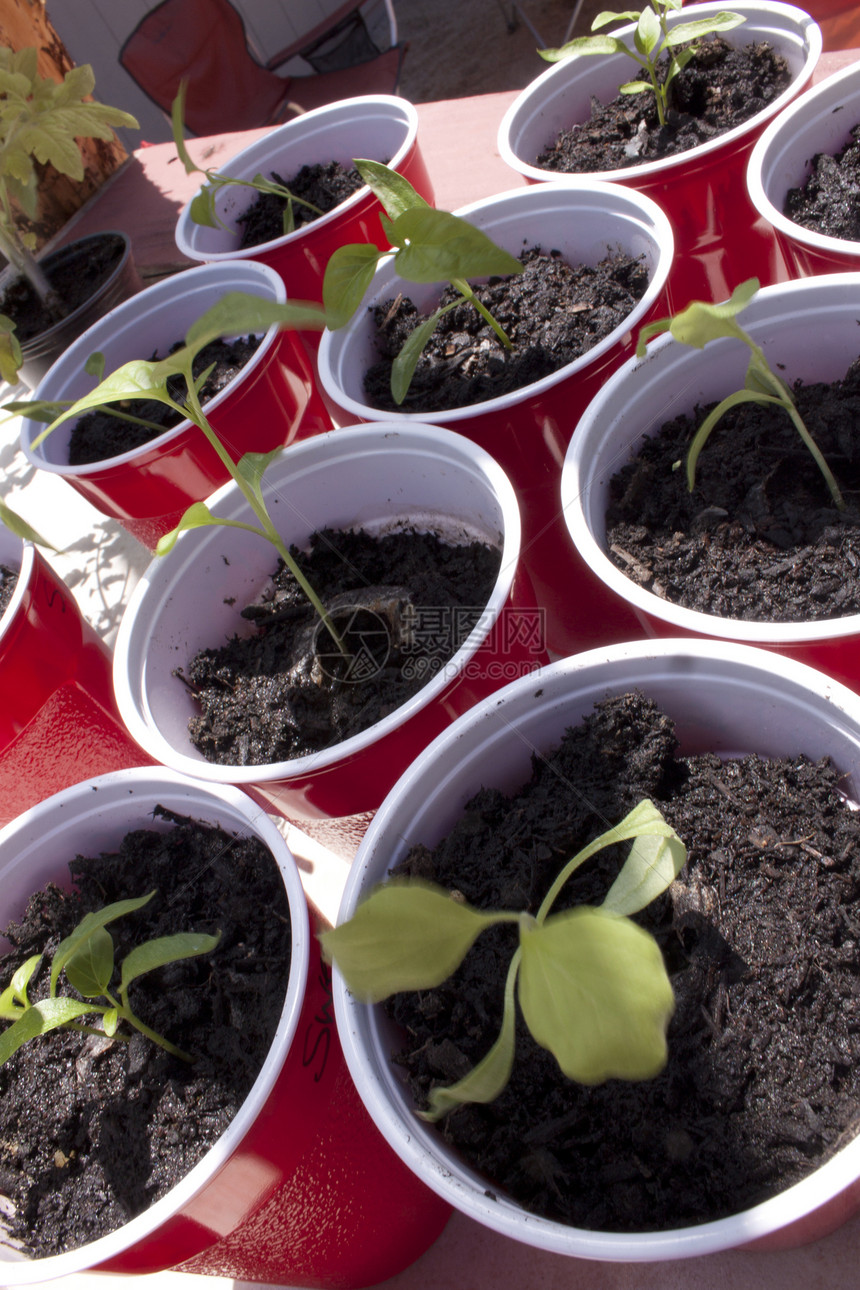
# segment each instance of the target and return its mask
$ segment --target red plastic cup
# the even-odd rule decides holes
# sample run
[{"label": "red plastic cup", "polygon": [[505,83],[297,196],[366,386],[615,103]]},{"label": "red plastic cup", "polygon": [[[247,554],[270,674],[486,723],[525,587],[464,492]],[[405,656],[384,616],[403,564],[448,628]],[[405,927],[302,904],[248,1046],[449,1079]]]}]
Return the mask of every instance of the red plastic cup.
[{"label": "red plastic cup", "polygon": [[803,95],[768,126],[752,150],[747,170],[748,193],[759,215],[769,223],[791,276],[802,277],[860,269],[860,243],[822,234],[799,225],[784,214],[783,210],[788,190],[803,186],[811,172],[813,158],[820,154],[836,155],[849,140],[851,130],[860,120],[860,65],[854,64],[833,75]]},{"label": "red plastic cup", "polygon": [[7,1246],[0,1247],[0,1280],[5,1287],[28,1285],[88,1269],[125,1273],[153,1273],[171,1268],[300,1286],[352,1289],[385,1280],[413,1262],[440,1234],[451,1208],[416,1179],[392,1152],[365,1112],[347,1072],[335,1028],[329,971],[322,965],[295,861],[271,819],[238,789],[207,787],[159,767],[127,770],[79,783],[24,814],[0,832],[3,926],[22,913],[27,897],[50,880],[68,885],[68,862],[77,855],[112,851],[130,829],[169,827],[152,819],[154,805],[218,824],[227,831],[258,835],[275,855],[288,893],[292,931],[290,978],[280,1022],[271,1048],[250,1093],[227,1130],[184,1178],[146,1211],[108,1235],[72,1251],[36,1260],[23,1259]]},{"label": "red plastic cup", "polygon": [[[644,296],[619,326],[581,358],[518,391],[461,409],[445,412],[400,414],[404,426],[426,415],[436,424],[459,432],[494,456],[514,484],[523,525],[523,560],[545,617],[547,648],[559,656],[595,644],[626,638],[635,624],[586,571],[574,576],[559,495],[560,466],[579,417],[606,379],[634,350],[637,331],[649,318],[666,313],[665,287],[672,263],[673,241],[669,222],[655,202],[624,187],[586,180],[576,184],[545,184],[526,187],[480,201],[457,211],[515,256],[526,245],[558,250],[569,262],[595,265],[613,250],[644,257],[650,280]],[[319,381],[335,420],[386,421],[391,415],[367,404],[363,390],[364,374],[378,357],[370,311],[365,307],[346,329],[324,334],[318,356]],[[436,307],[440,285],[418,286],[398,277],[391,262],[378,269],[367,297],[371,306],[402,294],[410,296],[421,311]]]},{"label": "red plastic cup", "polygon": [[[35,450],[30,446],[45,426],[25,418],[21,432],[21,447],[33,465],[61,476],[103,514],[115,520],[152,551],[162,535],[173,529],[190,503],[205,499],[231,477],[198,427],[186,420],[139,448],[90,466],[70,466],[67,457],[73,422],[64,423]],[[168,346],[183,338],[191,324],[228,291],[241,291],[282,303],[287,297],[280,277],[266,266],[246,261],[233,264],[200,266],[159,282],[111,311],[68,348],[39,385],[35,397],[42,400],[78,399],[95,387],[96,381],[83,370],[86,359],[95,351],[103,352],[107,374],[129,360],[165,356]],[[265,452],[331,428],[331,420],[315,388],[311,362],[298,334],[271,326],[249,362],[205,408],[211,424],[235,461],[248,451]]]},{"label": "red plastic cup", "polygon": [[[222,170],[232,177],[249,180],[261,172],[268,178],[273,170],[287,180],[305,165],[337,163],[349,169],[356,159],[377,160],[400,172],[431,205],[434,199],[432,184],[417,141],[418,115],[414,105],[397,96],[377,95],[347,99],[300,115],[239,152]],[[322,281],[329,258],[341,244],[379,242],[383,235],[379,219],[382,207],[368,187],[363,187],[326,215],[282,237],[246,250],[238,250],[239,218],[257,197],[253,190],[237,186],[223,189],[215,205],[222,227],[213,228],[192,222],[189,203],[182,211],[175,231],[178,250],[193,260],[224,263],[241,259],[259,260],[276,270],[283,278],[291,299],[315,301],[322,300]],[[318,345],[319,333],[302,333],[313,352]]]},{"label": "red plastic cup", "polygon": [[[794,6],[763,0],[743,0],[730,8],[746,16],[746,22],[722,35],[731,45],[740,46],[765,40],[787,59],[793,78],[791,84],[759,114],[717,138],[671,158],[588,176],[624,184],[650,196],[662,205],[671,222],[675,238],[676,259],[668,285],[673,313],[694,299],[722,300],[741,282],[755,275],[764,286],[786,278],[785,265],[769,224],[760,217],[746,193],[745,168],[753,145],[765,126],[808,85],[821,52],[821,32],[810,16]],[[563,176],[535,165],[536,156],[565,128],[588,119],[592,95],[606,102],[617,96],[619,86],[630,79],[632,62],[625,54],[588,56],[556,63],[529,85],[508,109],[500,126],[498,143],[501,159],[532,182],[557,181]],[[667,14],[669,27],[725,10],[717,0]],[[634,26],[612,33],[631,45]],[[568,176],[569,181],[581,180],[583,176]]]}]

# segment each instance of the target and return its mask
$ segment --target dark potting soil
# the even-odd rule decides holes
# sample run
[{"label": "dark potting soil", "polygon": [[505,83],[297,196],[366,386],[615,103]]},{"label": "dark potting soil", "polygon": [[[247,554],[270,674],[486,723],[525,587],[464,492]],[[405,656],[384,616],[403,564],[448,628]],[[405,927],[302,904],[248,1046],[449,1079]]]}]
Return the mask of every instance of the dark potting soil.
[{"label": "dark potting soil", "polygon": [[786,195],[783,212],[787,218],[802,226],[825,235],[853,241],[860,241],[860,213],[856,197],[860,189],[860,123],[851,129],[849,140],[836,155],[821,153],[813,156],[810,174],[802,186],[790,189]]},{"label": "dark potting soil", "polygon": [[[623,322],[648,288],[648,270],[643,260],[618,253],[610,254],[596,266],[569,265],[557,251],[544,252],[535,247],[522,251],[523,274],[492,278],[474,292],[507,334],[513,349],[506,349],[494,331],[470,304],[460,305],[442,318],[422,355],[404,402],[397,406],[390,391],[391,367],[405,340],[424,319],[408,297],[386,302],[373,310],[381,359],[365,373],[364,392],[371,406],[394,411],[429,412],[470,406],[518,390],[578,359]],[[458,296],[451,287],[440,297],[442,306]]]},{"label": "dark potting soil", "polygon": [[235,637],[222,647],[204,650],[175,672],[191,689],[202,712],[188,723],[192,741],[207,760],[224,765],[259,765],[287,760],[330,747],[378,722],[417,693],[451,658],[481,618],[499,572],[500,551],[479,542],[448,545],[429,533],[395,532],[378,538],[361,531],[323,531],[313,536],[309,553],[290,548],[311,585],[317,590],[352,656],[346,661],[324,628],[318,628],[315,614],[294,579],[281,565],[258,603],[242,611],[259,629],[248,637]]},{"label": "dark potting soil", "polygon": [[584,173],[620,169],[677,155],[730,131],[770,105],[788,86],[792,76],[786,60],[764,41],[736,49],[716,35],[703,39],[700,51],[672,82],[666,125],[660,126],[654,94],[620,95],[604,105],[593,96],[590,120],[574,123],[547,144],[534,163],[541,168],[566,173]]},{"label": "dark potting soil", "polygon": [[[339,162],[303,166],[292,178],[285,179],[273,171],[270,178],[290,191],[299,201],[293,202],[293,222],[296,229],[303,227],[335,208],[363,186],[364,182],[356,168],[345,169]],[[261,193],[237,222],[242,227],[240,248],[245,249],[282,237],[284,233],[284,214],[288,201],[273,194]]]},{"label": "dark potting soil", "polygon": [[18,575],[18,571],[11,569],[6,566],[0,565],[0,618],[11,601],[17,583]]},{"label": "dark potting soil", "polygon": [[[255,839],[238,836],[156,809],[176,826],[165,832],[143,829],[129,833],[116,853],[71,861],[72,892],[51,885],[31,898],[22,922],[5,930],[13,949],[0,959],[0,980],[5,986],[16,967],[33,954],[52,952],[87,912],[158,889],[149,905],[110,924],[118,964],[133,946],[152,937],[190,931],[222,934],[214,953],[180,962],[141,976],[130,988],[130,1004],[144,1022],[198,1059],[190,1066],[135,1032],[129,1044],[59,1030],[22,1046],[0,1070],[0,1192],[15,1202],[15,1217],[3,1220],[5,1239],[39,1258],[76,1248],[110,1232],[150,1206],[188,1173],[236,1116],[270,1048],[285,997],[291,940],[288,904],[280,875],[268,849]],[[50,964],[45,960],[30,990],[31,1001],[46,995]]]},{"label": "dark potting soil", "polygon": [[47,269],[46,274],[52,290],[62,303],[62,309],[52,308],[50,302],[44,303],[25,277],[16,277],[4,291],[0,304],[0,312],[12,318],[16,325],[16,334],[20,342],[25,342],[42,333],[89,300],[120,264],[124,250],[122,239],[116,237],[95,243],[89,242],[78,257],[66,257],[59,263]]},{"label": "dark potting soil", "polygon": [[[180,422],[182,418],[168,406],[155,400],[133,399],[120,406],[131,416],[154,423],[156,427],[138,424],[115,415],[110,406],[87,413],[74,423],[69,442],[69,465],[91,465],[141,447]],[[193,371],[196,377],[209,366],[214,364],[213,370],[202,387],[201,395],[204,403],[215,397],[241,370],[257,350],[264,338],[252,335],[228,341],[222,339],[211,342],[200,351],[193,363]],[[184,405],[187,391],[182,377],[171,377],[168,383],[169,392],[176,401]],[[181,346],[179,341],[167,352],[172,353]]]},{"label": "dark potting soil", "polygon": [[630,578],[666,600],[732,619],[785,622],[814,621],[860,613],[860,452],[856,431],[860,408],[860,363],[857,359],[841,382],[793,386],[799,412],[838,480],[847,508],[836,509],[821,473],[784,410],[750,404],[731,410],[713,431],[698,460],[694,492],[688,492],[685,469],[687,447],[712,404],[666,423],[655,437],[641,440],[636,458],[624,466],[611,482],[606,541],[608,557]]},{"label": "dark potting soil", "polygon": [[[688,863],[670,890],[637,918],[658,937],[676,996],[667,1067],[653,1080],[584,1087],[562,1077],[554,1058],[533,1041],[519,1017],[513,1080],[494,1104],[459,1108],[442,1122],[439,1130],[487,1180],[488,1195],[503,1191],[534,1212],[591,1230],[644,1231],[692,1225],[731,1214],[765,1199],[810,1173],[856,1133],[860,1122],[860,991],[860,815],[845,805],[839,773],[826,761],[764,761],[755,756],[722,763],[714,754],[678,759],[672,724],[647,697],[628,695],[606,700],[547,757],[534,758],[532,780],[516,795],[484,789],[469,803],[460,822],[436,848],[414,847],[401,869],[458,891],[478,908],[535,911],[565,861],[645,797],[653,799],[688,847]],[[499,1031],[504,983],[517,934],[506,926],[482,934],[456,974],[439,989],[395,996],[388,1006],[409,1039],[402,1060],[419,1106],[432,1086],[458,1080],[487,1050]],[[600,903],[623,859],[624,849],[599,854],[565,888],[568,903]]]}]

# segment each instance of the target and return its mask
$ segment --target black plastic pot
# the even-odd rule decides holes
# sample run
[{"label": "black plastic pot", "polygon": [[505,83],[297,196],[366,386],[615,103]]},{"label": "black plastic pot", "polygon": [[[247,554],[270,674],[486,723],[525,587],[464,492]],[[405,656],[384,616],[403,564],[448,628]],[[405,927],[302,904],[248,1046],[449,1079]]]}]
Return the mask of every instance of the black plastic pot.
[{"label": "black plastic pot", "polygon": [[[122,253],[115,268],[89,299],[52,327],[21,342],[23,359],[18,378],[33,390],[67,346],[90,326],[122,300],[136,293],[142,286],[132,255],[131,244],[126,234],[115,231],[106,231],[80,239],[51,253],[40,261],[40,266],[50,279],[52,269],[80,263],[83,270],[93,253],[95,245],[104,240],[113,240],[122,245]],[[16,276],[14,270],[8,270],[0,279],[0,294],[11,286]]]}]

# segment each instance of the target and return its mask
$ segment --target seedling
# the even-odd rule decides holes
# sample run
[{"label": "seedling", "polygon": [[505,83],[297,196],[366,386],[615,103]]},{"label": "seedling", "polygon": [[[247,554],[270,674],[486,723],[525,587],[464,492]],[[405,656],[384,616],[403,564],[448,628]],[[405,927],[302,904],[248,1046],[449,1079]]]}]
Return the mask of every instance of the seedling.
[{"label": "seedling", "polygon": [[[641,11],[601,12],[593,20],[591,30],[596,31],[612,23],[636,23],[632,49],[616,36],[609,34],[575,38],[561,47],[539,50],[541,57],[550,62],[588,55],[626,54],[647,72],[648,80],[637,79],[619,86],[619,93],[626,95],[653,92],[660,124],[665,126],[670,100],[671,86],[678,74],[697,54],[699,47],[695,42],[708,35],[729,30],[746,21],[738,14],[722,11],[711,17],[669,27],[667,17],[670,12],[681,9],[683,0],[652,0],[652,4]],[[661,59],[666,69],[661,76]]]},{"label": "seedling", "polygon": [[[129,1002],[129,985],[140,976],[162,966],[215,950],[221,934],[182,933],[153,939],[134,948],[119,964],[120,978],[115,995],[111,983],[114,973],[114,941],[106,925],[145,906],[156,895],[154,890],[143,897],[117,902],[85,916],[72,933],[58,945],[51,963],[49,995],[44,999],[30,1004],[27,991],[42,962],[43,955],[32,956],[15,971],[8,986],[0,994],[0,1019],[13,1022],[0,1036],[0,1066],[26,1042],[60,1027],[127,1041],[130,1036],[117,1029],[123,1021],[178,1058],[190,1063],[195,1059],[146,1025],[133,1011]],[[58,992],[62,972],[71,987],[83,997],[83,1001]],[[94,1014],[102,1016],[102,1032],[84,1023],[82,1019]]]},{"label": "seedling", "polygon": [[491,327],[507,350],[511,348],[511,340],[472,290],[468,278],[523,273],[521,261],[494,244],[486,234],[462,218],[431,207],[402,175],[381,163],[370,160],[354,160],[354,165],[386,211],[379,219],[391,245],[383,250],[371,243],[345,245],[337,249],[328,262],[322,288],[327,324],[333,331],[346,325],[356,312],[379,264],[392,257],[399,276],[412,283],[423,284],[449,282],[459,295],[456,300],[438,309],[410,335],[394,362],[391,380],[392,395],[396,403],[402,404],[421,355],[442,316],[464,301],[473,306]]},{"label": "seedling", "polygon": [[171,115],[173,136],[178,155],[187,174],[198,173],[204,175],[207,180],[190,204],[189,213],[195,223],[210,227],[226,227],[217,215],[217,199],[220,192],[227,187],[235,186],[252,188],[261,194],[271,194],[283,199],[286,203],[283,213],[283,234],[289,234],[295,230],[294,203],[305,206],[318,216],[325,213],[312,203],[295,195],[284,185],[267,179],[261,174],[254,175],[252,181],[231,177],[212,168],[204,168],[197,165],[188,152],[184,138],[184,116],[187,81],[182,81],[177,95],[172,104]]},{"label": "seedling", "polygon": [[[416,880],[396,878],[377,888],[346,923],[321,935],[324,953],[335,962],[351,991],[364,1002],[378,1002],[397,992],[433,989],[454,973],[481,931],[506,922],[518,926],[520,943],[512,958],[505,985],[502,1030],[487,1054],[464,1078],[451,1086],[432,1089],[424,1119],[434,1122],[462,1103],[489,1103],[499,1096],[510,1078],[515,1052],[516,999],[535,1041],[554,1055],[565,1076],[584,1084],[596,1084],[611,1078],[638,1080],[656,1076],[667,1060],[666,1030],[674,1007],[673,993],[656,940],[628,917],[645,907],[668,887],[686,862],[686,847],[648,799],[639,803],[622,821],[587,845],[564,866],[534,916],[525,912],[483,913],[436,886]],[[550,911],[568,879],[589,858],[611,844],[632,840],[634,845],[600,907],[578,906],[553,915]]]},{"label": "seedling", "polygon": [[[195,380],[192,369],[196,355],[215,338],[267,330],[273,323],[300,328],[323,328],[324,318],[319,305],[294,302],[280,304],[246,293],[228,292],[191,326],[183,347],[162,360],[132,360],[114,371],[86,395],[65,409],[33,442],[34,449],[61,423],[94,408],[138,398],[154,399],[169,406],[200,429],[243,494],[257,520],[257,525],[215,516],[204,501],[191,504],[175,528],[159,540],[155,554],[166,556],[184,530],[215,525],[242,528],[268,539],[303,590],[342,653],[348,657],[348,651],[316,592],[310,585],[271,520],[262,490],[264,471],[282,449],[264,453],[246,453],[236,464],[208,422],[198,394],[212,368],[208,368]],[[180,403],[171,395],[167,382],[172,376],[182,376],[186,390],[186,402]]]},{"label": "seedling", "polygon": [[802,420],[789,385],[770,368],[763,351],[737,322],[736,317],[749,303],[759,289],[758,279],[749,279],[736,288],[727,302],[716,304],[694,301],[674,317],[661,319],[643,328],[638,336],[637,357],[644,357],[647,343],[651,338],[668,330],[677,341],[702,350],[709,341],[719,338],[733,338],[741,341],[749,348],[751,356],[746,374],[744,388],[727,396],[707,416],[693,438],[686,459],[686,471],[689,490],[693,492],[698,457],[714,427],[730,409],[747,402],[782,407],[793,423],[824,477],[834,503],[838,509],[844,510],[846,505],[837,483],[818,446]]},{"label": "seedling", "polygon": [[[134,116],[118,109],[85,101],[94,89],[94,77],[90,65],[76,67],[67,72],[61,83],[37,74],[37,48],[30,47],[16,52],[0,46],[0,250],[19,273],[24,274],[44,301],[53,306],[59,318],[68,312],[53,291],[32,254],[36,237],[22,229],[15,205],[30,220],[36,219],[39,175],[35,164],[52,164],[56,170],[78,182],[85,176],[77,138],[114,139],[113,126],[139,128]],[[4,379],[8,379],[8,365],[15,356],[15,343],[5,341]]]}]

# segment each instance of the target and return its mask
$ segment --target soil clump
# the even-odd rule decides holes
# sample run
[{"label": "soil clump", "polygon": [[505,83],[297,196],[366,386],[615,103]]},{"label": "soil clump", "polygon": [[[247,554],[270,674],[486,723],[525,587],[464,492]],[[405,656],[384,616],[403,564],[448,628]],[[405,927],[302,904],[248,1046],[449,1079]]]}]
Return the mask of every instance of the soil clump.
[{"label": "soil clump", "polygon": [[[860,818],[844,801],[839,773],[828,761],[743,759],[723,762],[713,754],[678,758],[673,725],[646,696],[632,694],[606,699],[549,754],[534,758],[531,781],[515,794],[484,788],[472,799],[452,832],[432,849],[416,845],[396,871],[435,881],[482,909],[536,910],[564,862],[645,797],[652,799],[689,848],[687,865],[670,889],[636,918],[658,937],[676,997],[666,1068],[653,1080],[584,1087],[564,1078],[551,1054],[537,1045],[518,1016],[512,1081],[495,1103],[460,1107],[439,1124],[443,1136],[487,1179],[488,1195],[501,1191],[533,1212],[586,1229],[633,1232],[693,1225],[739,1212],[805,1177],[856,1133],[860,1108],[860,1070],[855,1056],[860,1007],[856,975],[860,937]],[[403,1029],[402,1063],[420,1108],[430,1088],[459,1079],[484,1055],[500,1029],[505,978],[516,943],[516,928],[498,927],[482,934],[453,977],[438,989],[397,995],[386,1006]],[[597,855],[570,880],[556,905],[601,902],[625,857],[627,846]]]},{"label": "soil clump", "polygon": [[312,537],[309,552],[290,549],[307,579],[320,595],[351,656],[345,658],[282,563],[259,601],[241,611],[257,628],[253,635],[232,638],[226,645],[202,651],[174,674],[188,685],[202,711],[188,724],[192,741],[207,760],[224,765],[263,765],[287,760],[330,747],[372,726],[416,694],[453,656],[481,618],[498,575],[500,551],[480,542],[449,545],[430,533],[394,532],[378,538],[364,531],[322,531]]},{"label": "soil clump", "polygon": [[670,602],[731,619],[784,622],[817,621],[860,613],[860,453],[855,429],[860,411],[860,359],[854,362],[841,382],[793,385],[799,414],[834,472],[847,505],[843,512],[836,508],[819,469],[784,410],[748,403],[731,410],[720,420],[698,459],[695,489],[688,491],[684,464],[691,439],[714,403],[665,423],[658,433],[637,445],[637,456],[611,480],[605,547],[610,558],[629,578]]},{"label": "soil clump", "polygon": [[[364,180],[354,167],[347,169],[336,161],[328,163],[303,166],[291,179],[284,179],[276,172],[272,172],[270,178],[276,183],[288,189],[297,200],[292,203],[292,217],[295,230],[301,228],[328,213],[364,186]],[[287,199],[273,194],[261,193],[237,222],[241,226],[240,249],[247,249],[284,236],[284,213],[288,205]]]},{"label": "soil clump", "polygon": [[2,616],[11,601],[17,583],[18,575],[18,571],[11,569],[6,566],[0,565],[0,618]]},{"label": "soil clump", "polygon": [[767,42],[757,42],[737,49],[715,34],[702,40],[697,55],[672,81],[666,124],[660,125],[654,93],[620,95],[603,105],[593,96],[590,119],[564,130],[537,156],[536,166],[563,173],[589,173],[621,169],[677,155],[728,132],[768,107],[790,84],[791,72],[785,59]]},{"label": "soil clump", "polygon": [[[60,1029],[22,1046],[0,1069],[0,1189],[16,1206],[5,1236],[37,1258],[59,1253],[99,1238],[145,1210],[187,1174],[231,1123],[250,1089],[269,1050],[283,1005],[290,957],[290,921],[285,889],[270,851],[254,838],[231,836],[218,828],[155,808],[173,826],[166,832],[148,828],[129,832],[116,853],[72,860],[70,892],[52,884],[31,898],[22,921],[5,929],[13,950],[0,959],[0,979],[5,985],[18,965],[35,953],[50,955],[87,912],[158,889],[147,906],[110,924],[118,962],[139,942],[179,932],[222,933],[214,953],[178,962],[140,977],[130,987],[131,1006],[145,1023],[197,1058],[188,1065],[135,1032],[129,1044]],[[49,965],[46,960],[30,986],[32,1002],[48,993]]]},{"label": "soil clump", "polygon": [[852,128],[848,141],[836,155],[821,153],[813,157],[810,173],[802,186],[788,190],[786,195],[783,212],[787,218],[806,228],[824,235],[852,241],[860,241],[860,212],[856,196],[860,190],[860,123]]},{"label": "soil clump", "polygon": [[[476,295],[504,330],[513,347],[508,351],[493,330],[470,304],[462,303],[442,317],[422,354],[403,404],[393,402],[390,386],[392,364],[407,338],[425,319],[408,297],[386,302],[373,308],[380,359],[365,373],[364,392],[371,406],[392,411],[433,412],[469,406],[519,390],[581,357],[626,319],[648,287],[648,270],[643,260],[620,253],[610,254],[596,266],[569,265],[558,252],[532,247],[520,255],[524,273],[491,278],[487,284],[475,288]],[[458,293],[448,287],[439,301],[441,307],[458,298]]]},{"label": "soil clump", "polygon": [[[112,409],[117,405],[107,405],[84,414],[73,425],[68,448],[70,465],[91,465],[134,450],[146,444],[180,423],[183,418],[170,407],[156,400],[131,399],[121,407],[128,415],[153,424],[141,425],[116,415]],[[263,338],[252,335],[228,341],[221,339],[210,342],[196,356],[192,369],[196,378],[212,364],[214,368],[199,392],[203,404],[215,397],[237,376],[262,343]],[[184,379],[178,375],[168,379],[168,392],[179,404],[185,404],[187,392]],[[178,341],[168,352],[172,353],[182,346]]]}]

